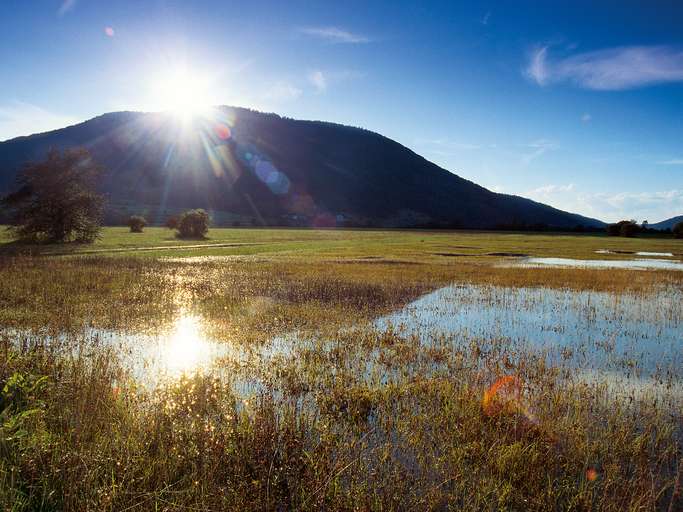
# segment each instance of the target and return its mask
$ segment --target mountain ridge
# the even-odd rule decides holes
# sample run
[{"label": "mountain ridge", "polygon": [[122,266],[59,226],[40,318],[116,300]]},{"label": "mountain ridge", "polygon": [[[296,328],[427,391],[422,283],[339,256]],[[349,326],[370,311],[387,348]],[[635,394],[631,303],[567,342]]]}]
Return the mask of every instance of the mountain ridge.
[{"label": "mountain ridge", "polygon": [[653,223],[648,225],[649,228],[661,230],[672,229],[674,225],[680,222],[683,222],[683,215],[679,215],[664,220],[656,223]]},{"label": "mountain ridge", "polygon": [[23,162],[42,159],[49,148],[87,147],[95,159],[107,168],[102,187],[109,200],[108,217],[113,219],[135,213],[145,213],[154,220],[184,208],[202,207],[215,212],[218,223],[321,225],[350,225],[388,227],[418,227],[431,226],[477,228],[548,226],[563,228],[604,226],[601,221],[563,211],[519,196],[496,193],[439,166],[397,142],[371,130],[324,121],[304,121],[237,107],[217,107],[213,118],[197,118],[184,122],[171,114],[127,111],[107,113],[64,128],[15,138],[0,142],[0,194],[9,191]]}]

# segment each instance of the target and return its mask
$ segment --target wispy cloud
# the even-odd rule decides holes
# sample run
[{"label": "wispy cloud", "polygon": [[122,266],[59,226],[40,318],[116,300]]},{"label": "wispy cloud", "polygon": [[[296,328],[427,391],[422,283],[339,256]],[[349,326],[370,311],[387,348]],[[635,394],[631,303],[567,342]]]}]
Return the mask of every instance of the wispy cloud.
[{"label": "wispy cloud", "polygon": [[528,195],[534,197],[545,197],[550,196],[557,193],[567,192],[571,192],[575,190],[575,185],[572,183],[565,185],[556,185],[552,184],[539,187],[528,192]]},{"label": "wispy cloud", "polygon": [[522,156],[521,161],[522,165],[528,165],[534,160],[540,157],[549,151],[552,151],[558,149],[559,145],[552,141],[545,139],[539,139],[530,143],[526,147],[530,148],[531,151]]},{"label": "wispy cloud", "polygon": [[299,88],[287,82],[279,81],[274,84],[265,92],[264,97],[265,100],[280,102],[285,101],[290,101],[298,99],[302,94],[302,90]]},{"label": "wispy cloud", "polygon": [[582,114],[581,119],[582,122],[587,123],[591,121],[592,119],[592,118],[591,114],[587,113],[583,113],[585,114]]},{"label": "wispy cloud", "polygon": [[309,72],[308,79],[310,83],[311,83],[318,93],[323,93],[327,90],[328,82],[324,72],[319,70]]},{"label": "wispy cloud", "polygon": [[77,0],[64,0],[58,10],[58,15],[61,16],[65,15],[66,13],[70,11],[75,7]]},{"label": "wispy cloud", "polygon": [[491,11],[487,11],[483,18],[481,19],[480,23],[483,25],[488,25],[491,15]]},{"label": "wispy cloud", "polygon": [[611,222],[626,219],[648,220],[654,222],[666,219],[683,213],[683,190],[675,189],[662,191],[602,193],[590,193],[582,192],[574,183],[564,185],[548,185],[524,192],[523,195],[565,210],[579,213],[588,216]]},{"label": "wispy cloud", "polygon": [[364,77],[364,73],[352,70],[313,70],[308,73],[306,77],[308,81],[313,87],[316,93],[320,94],[324,93],[333,86],[339,83]]},{"label": "wispy cloud", "polygon": [[368,37],[345,30],[338,27],[330,26],[328,27],[314,27],[302,28],[297,31],[300,33],[309,36],[319,38],[331,43],[341,43],[352,44],[367,43],[371,41]]},{"label": "wispy cloud", "polygon": [[676,158],[674,159],[667,160],[661,161],[658,163],[661,165],[683,165],[683,158]]},{"label": "wispy cloud", "polygon": [[78,121],[74,118],[50,112],[38,106],[23,102],[15,101],[4,105],[0,105],[0,141],[19,136],[42,132],[60,128],[74,124]]},{"label": "wispy cloud", "polygon": [[525,69],[525,74],[541,86],[562,82],[571,82],[583,88],[598,90],[624,90],[662,83],[683,81],[683,49],[669,46],[630,46],[611,48],[577,54],[564,57],[550,58],[548,45],[536,49],[530,54],[528,63]]}]

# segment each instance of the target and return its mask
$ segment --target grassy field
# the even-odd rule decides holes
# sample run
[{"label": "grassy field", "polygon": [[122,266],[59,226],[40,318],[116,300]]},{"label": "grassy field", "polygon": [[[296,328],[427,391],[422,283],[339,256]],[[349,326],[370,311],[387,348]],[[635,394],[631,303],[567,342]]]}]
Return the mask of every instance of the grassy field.
[{"label": "grassy field", "polygon": [[[478,287],[492,306],[511,300],[507,290],[523,288],[567,290],[570,307],[584,291],[591,293],[580,311],[588,319],[606,313],[596,309],[595,300],[603,296],[615,311],[627,299],[637,305],[629,314],[674,330],[683,325],[677,295],[683,288],[683,272],[533,268],[513,267],[518,255],[629,259],[635,251],[683,253],[683,241],[666,238],[613,238],[600,235],[565,235],[516,233],[255,229],[213,229],[204,241],[181,241],[161,227],[134,234],[123,228],[106,228],[95,245],[27,246],[0,239],[0,474],[0,507],[4,510],[609,510],[680,510],[683,408],[680,396],[634,395],[624,402],[612,395],[608,377],[581,381],[576,367],[549,364],[541,354],[491,333],[434,336],[429,344],[399,327],[380,330],[372,320],[445,285]],[[134,344],[145,344],[144,333],[164,340],[180,333],[195,342],[205,338],[228,351],[213,362],[150,386],[139,372],[109,339],[129,334]],[[681,373],[674,368],[657,375],[669,390],[681,385]],[[618,370],[630,375],[639,362],[618,357]],[[178,331],[183,319],[198,319],[194,330]],[[298,340],[279,352],[274,339]],[[518,304],[521,314],[532,310],[532,302]],[[600,248],[622,253],[595,254]]]},{"label": "grassy field", "polygon": [[683,243],[669,236],[647,236],[636,238],[609,237],[602,234],[588,234],[582,235],[461,231],[341,230],[277,229],[220,228],[212,229],[205,240],[183,240],[176,238],[173,231],[163,228],[147,228],[144,233],[131,233],[127,227],[104,227],[101,238],[93,244],[56,244],[40,246],[11,243],[10,233],[0,227],[0,254],[67,255],[71,254],[134,255],[151,257],[176,256],[180,257],[195,256],[265,255],[269,257],[317,259],[374,258],[437,262],[445,259],[485,256],[495,257],[506,253],[545,257],[553,256],[610,259],[628,258],[629,254],[595,254],[597,250],[632,252],[640,251],[671,252],[683,257]]}]

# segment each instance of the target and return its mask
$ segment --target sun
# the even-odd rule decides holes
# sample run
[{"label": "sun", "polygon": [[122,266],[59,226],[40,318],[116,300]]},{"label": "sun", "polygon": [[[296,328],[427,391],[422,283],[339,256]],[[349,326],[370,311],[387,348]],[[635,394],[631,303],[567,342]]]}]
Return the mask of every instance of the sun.
[{"label": "sun", "polygon": [[186,118],[194,116],[207,114],[211,107],[210,87],[209,80],[201,73],[183,67],[169,70],[154,79],[151,85],[151,91],[154,96],[154,103],[160,110],[172,112],[182,118]]}]

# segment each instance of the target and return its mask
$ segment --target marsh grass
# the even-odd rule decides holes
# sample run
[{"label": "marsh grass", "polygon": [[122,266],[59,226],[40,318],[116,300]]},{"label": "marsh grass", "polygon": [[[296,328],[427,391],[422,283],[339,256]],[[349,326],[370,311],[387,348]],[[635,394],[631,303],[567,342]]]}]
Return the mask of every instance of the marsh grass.
[{"label": "marsh grass", "polygon": [[[681,472],[681,401],[666,402],[656,395],[637,395],[617,401],[606,382],[580,380],[571,367],[549,367],[542,354],[510,345],[506,340],[466,338],[457,347],[438,337],[429,345],[399,329],[375,329],[369,321],[447,283],[464,283],[501,287],[544,287],[632,294],[645,300],[658,300],[663,288],[681,286],[683,276],[665,272],[502,268],[474,259],[401,260],[409,253],[419,254],[420,247],[388,249],[382,262],[363,261],[351,244],[351,249],[312,259],[287,254],[185,263],[144,258],[89,256],[62,258],[0,257],[0,323],[5,329],[0,336],[0,505],[3,510],[499,510],[680,510],[681,501],[674,491]],[[96,336],[84,336],[88,326],[126,332],[154,332],[171,323],[184,310],[202,317],[212,337],[226,343],[260,347],[273,337],[295,332],[307,342],[294,345],[289,353],[244,365],[227,363],[150,388],[138,381],[116,351]],[[503,375],[513,375],[523,383],[527,407],[491,415],[482,406],[483,393]],[[59,343],[46,341],[59,332]],[[533,410],[533,420],[519,411]],[[244,381],[254,383],[246,395]]]}]

